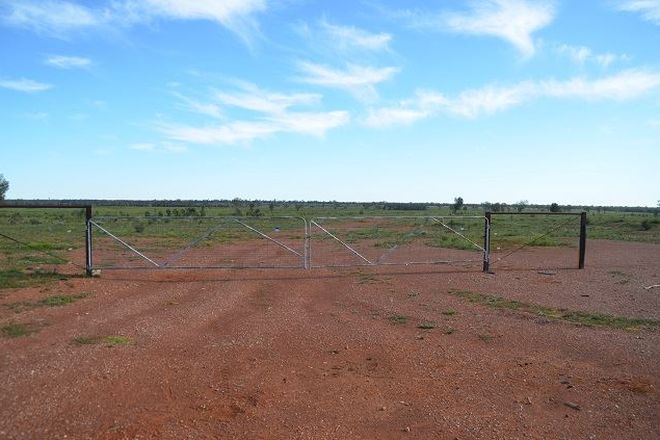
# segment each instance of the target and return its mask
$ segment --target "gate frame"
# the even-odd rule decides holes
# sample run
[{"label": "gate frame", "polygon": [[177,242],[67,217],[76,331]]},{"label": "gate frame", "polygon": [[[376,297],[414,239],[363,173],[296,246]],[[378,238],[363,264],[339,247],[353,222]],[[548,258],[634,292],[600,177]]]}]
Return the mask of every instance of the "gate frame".
[{"label": "gate frame", "polygon": [[[579,250],[578,251],[578,269],[584,269],[586,252],[587,226],[587,211],[575,212],[560,212],[540,211],[514,212],[506,211],[500,212],[486,211],[485,214],[486,219],[490,222],[493,215],[548,215],[555,216],[560,215],[567,216],[580,216]],[[490,258],[484,260],[483,272],[491,273],[490,268]],[[488,249],[488,254],[490,254],[490,234],[485,234],[485,244],[484,248]]]},{"label": "gate frame", "polygon": [[[483,271],[486,272],[489,265],[490,255],[490,217],[483,215],[428,215],[416,216],[412,215],[408,216],[348,216],[344,217],[332,216],[325,216],[313,217],[308,220],[310,235],[306,241],[311,241],[311,228],[313,223],[326,233],[346,247],[359,257],[366,260],[364,257],[348,246],[339,239],[330,233],[315,220],[330,220],[353,219],[357,220],[364,219],[430,219],[448,229],[471,243],[481,251],[483,256]],[[448,227],[438,219],[459,219],[463,218],[474,219],[484,219],[484,246],[482,247],[463,236],[459,233]],[[307,245],[306,249],[307,253],[308,269],[312,269],[311,258],[311,246]],[[440,264],[437,262],[430,262],[428,263],[407,263],[410,264]],[[381,265],[372,263],[366,266],[379,266]],[[394,263],[400,265],[406,265],[406,263]]]},{"label": "gate frame", "polygon": [[[262,217],[214,216],[207,216],[203,217],[193,216],[186,216],[174,217],[174,219],[197,219],[202,218],[211,220],[215,219],[229,221],[233,221],[281,247],[297,255],[301,260],[301,264],[294,266],[182,266],[174,266],[159,264],[140,252],[139,249],[135,248],[97,223],[96,220],[119,219],[144,219],[149,217],[141,216],[132,216],[102,215],[104,216],[92,217],[87,221],[90,247],[90,274],[93,269],[91,257],[93,253],[91,246],[94,226],[104,234],[117,241],[132,252],[153,264],[156,268],[130,267],[102,267],[96,269],[103,270],[133,270],[154,269],[161,270],[170,269],[174,270],[189,269],[294,269],[299,268],[308,269],[307,262],[307,248],[309,239],[308,228],[308,222],[304,217],[298,216],[266,216]],[[298,220],[302,223],[303,241],[303,253],[301,254],[295,250],[262,232],[244,223],[250,219],[273,220],[281,219]]]}]

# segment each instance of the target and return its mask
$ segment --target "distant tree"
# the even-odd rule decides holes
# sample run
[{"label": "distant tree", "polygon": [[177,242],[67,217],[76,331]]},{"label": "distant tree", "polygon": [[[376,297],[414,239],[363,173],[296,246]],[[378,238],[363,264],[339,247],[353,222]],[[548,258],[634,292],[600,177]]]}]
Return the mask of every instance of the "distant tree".
[{"label": "distant tree", "polygon": [[550,212],[560,212],[561,208],[560,207],[557,203],[552,203],[549,208]]},{"label": "distant tree", "polygon": [[269,202],[268,206],[271,216],[272,216],[274,211],[275,205],[275,200]]},{"label": "distant tree", "polygon": [[5,179],[3,174],[0,174],[0,201],[5,199],[6,192],[8,191],[9,187],[9,182]]},{"label": "distant tree", "polygon": [[518,202],[515,205],[518,212],[522,212],[528,205],[528,201],[526,200],[522,200]]},{"label": "distant tree", "polygon": [[462,208],[464,203],[463,198],[459,196],[459,197],[454,198],[454,203],[452,206],[452,208],[454,212],[455,213]]}]

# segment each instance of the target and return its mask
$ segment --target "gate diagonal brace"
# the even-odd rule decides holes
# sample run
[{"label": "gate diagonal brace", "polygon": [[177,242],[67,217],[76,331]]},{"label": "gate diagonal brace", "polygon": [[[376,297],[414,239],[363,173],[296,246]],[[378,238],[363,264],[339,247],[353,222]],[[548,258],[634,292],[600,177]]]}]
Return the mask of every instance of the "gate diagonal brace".
[{"label": "gate diagonal brace", "polygon": [[214,233],[224,227],[224,225],[219,225],[210,229],[204,234],[191,242],[183,249],[175,253],[166,260],[162,265],[163,267],[168,266],[172,263],[178,260],[197,244],[211,236]]},{"label": "gate diagonal brace", "polygon": [[478,249],[484,252],[486,252],[484,248],[468,238],[464,235],[452,228],[447,225],[443,222],[439,220],[435,217],[431,217],[431,219],[435,221],[450,231],[461,237],[470,243]]},{"label": "gate diagonal brace", "polygon": [[160,265],[148,257],[146,256],[130,245],[105,229],[93,221],[90,220],[91,225],[92,224],[108,235],[139,256],[144,259],[151,263],[157,267],[161,267]]},{"label": "gate diagonal brace", "polygon": [[269,240],[273,242],[284,249],[302,258],[304,258],[302,254],[279,241],[244,223],[237,219],[235,219],[236,222],[248,229]]},{"label": "gate diagonal brace", "polygon": [[365,261],[370,265],[374,265],[374,263],[373,263],[354,249],[343,241],[330,232],[322,226],[317,223],[315,220],[310,221],[324,232],[337,241],[358,257]]}]

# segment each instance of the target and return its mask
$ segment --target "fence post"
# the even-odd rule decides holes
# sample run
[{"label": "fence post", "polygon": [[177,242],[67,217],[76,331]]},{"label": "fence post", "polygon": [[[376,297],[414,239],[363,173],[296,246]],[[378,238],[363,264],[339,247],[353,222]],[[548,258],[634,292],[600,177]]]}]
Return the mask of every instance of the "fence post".
[{"label": "fence post", "polygon": [[584,269],[586,249],[587,222],[587,212],[582,212],[580,216],[580,228],[579,251],[579,260],[578,269]]},{"label": "fence post", "polygon": [[491,212],[485,212],[484,229],[484,243],[483,272],[490,272],[490,239],[491,217]]},{"label": "fence post", "polygon": [[304,269],[309,270],[310,268],[310,227],[309,223],[306,218],[303,219],[304,223],[304,254],[303,258],[304,262]]},{"label": "fence post", "polygon": [[92,269],[93,265],[92,254],[92,226],[91,222],[92,214],[92,206],[85,206],[85,214],[86,222],[85,220],[86,232],[85,238],[86,254],[86,264],[85,262],[86,274],[88,276],[92,276]]}]

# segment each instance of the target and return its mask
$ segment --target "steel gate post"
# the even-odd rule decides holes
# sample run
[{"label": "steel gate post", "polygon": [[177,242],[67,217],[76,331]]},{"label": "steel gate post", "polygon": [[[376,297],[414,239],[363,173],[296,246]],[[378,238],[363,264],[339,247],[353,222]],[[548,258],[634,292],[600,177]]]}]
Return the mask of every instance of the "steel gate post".
[{"label": "steel gate post", "polygon": [[92,276],[93,268],[92,236],[92,225],[91,221],[92,215],[92,207],[88,205],[85,209],[85,214],[86,222],[85,220],[86,230],[85,241],[86,253],[85,268],[87,276]]},{"label": "steel gate post", "polygon": [[580,227],[579,250],[579,258],[578,269],[584,269],[586,248],[587,223],[587,213],[583,211],[580,215]]},{"label": "steel gate post", "polygon": [[486,212],[484,218],[485,216],[484,225],[484,244],[483,249],[484,247],[483,266],[483,272],[490,272],[490,242],[491,216],[491,212]]}]

